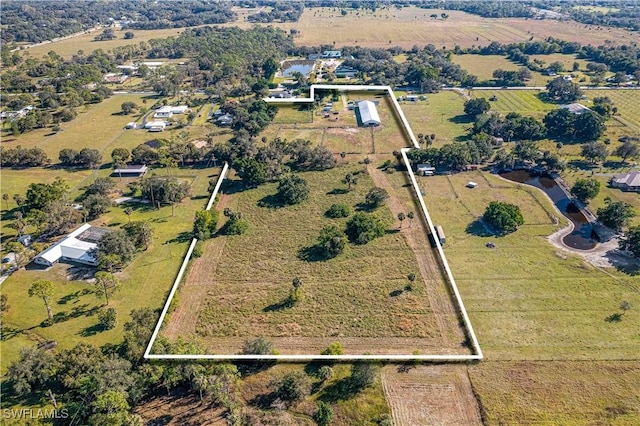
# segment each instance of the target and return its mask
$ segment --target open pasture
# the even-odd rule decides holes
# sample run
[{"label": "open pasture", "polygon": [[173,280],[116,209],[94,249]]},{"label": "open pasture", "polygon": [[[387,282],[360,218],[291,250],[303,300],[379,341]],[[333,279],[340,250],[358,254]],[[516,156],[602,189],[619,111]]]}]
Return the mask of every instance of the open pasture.
[{"label": "open pasture", "polygon": [[[405,234],[410,231],[396,232],[395,211],[382,207],[373,212],[384,220],[390,230],[386,236],[362,246],[350,244],[343,254],[326,261],[303,260],[300,255],[313,245],[322,227],[333,224],[342,227],[347,219],[328,219],[323,215],[332,203],[343,202],[356,209],[372,186],[381,184],[379,179],[362,172],[362,166],[344,165],[328,171],[302,173],[312,187],[309,200],[300,205],[273,209],[260,206],[276,189],[276,184],[265,184],[258,188],[236,192],[237,184],[228,180],[222,189],[225,194],[216,208],[228,207],[243,214],[250,226],[246,234],[239,236],[219,236],[205,243],[204,255],[195,261],[180,291],[180,304],[165,329],[168,337],[174,339],[180,336],[198,341],[214,353],[236,353],[245,338],[262,335],[274,341],[281,353],[318,353],[333,340],[340,340],[347,353],[410,353],[418,349],[422,353],[438,353],[463,350],[457,340],[443,346],[443,332],[433,316],[429,287],[445,284],[434,259],[431,267],[434,273],[427,275],[421,272],[422,254],[415,253]],[[283,306],[294,277],[302,279],[302,300],[292,307]],[[358,183],[350,192],[340,180],[347,173],[357,173]],[[418,275],[413,291],[402,291],[410,273]],[[396,191],[410,197],[410,188],[399,187]],[[417,219],[413,225],[416,232],[420,229]]]},{"label": "open pasture", "polygon": [[411,127],[416,138],[419,133],[426,135],[436,134],[436,138],[433,144],[434,147],[439,147],[446,143],[451,142],[467,133],[466,128],[472,125],[472,121],[468,120],[464,113],[464,98],[454,91],[444,91],[427,95],[427,101],[409,102],[401,102],[400,105],[411,126]]}]

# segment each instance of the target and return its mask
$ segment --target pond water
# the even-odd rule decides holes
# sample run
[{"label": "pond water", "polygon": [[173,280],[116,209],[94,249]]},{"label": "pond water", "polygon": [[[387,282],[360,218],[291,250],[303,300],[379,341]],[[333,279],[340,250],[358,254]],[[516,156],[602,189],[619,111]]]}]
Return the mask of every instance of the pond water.
[{"label": "pond water", "polygon": [[290,77],[294,72],[298,72],[302,73],[306,77],[308,77],[310,72],[313,70],[315,63],[314,61],[290,61],[283,64],[283,77]]},{"label": "pond water", "polygon": [[528,184],[544,191],[551,199],[558,208],[574,225],[574,230],[568,235],[563,238],[563,243],[570,247],[581,250],[588,250],[596,246],[597,242],[594,238],[592,225],[587,218],[558,185],[553,178],[547,175],[535,175],[525,170],[517,170],[519,171],[501,172],[500,176],[504,178],[515,182]]}]

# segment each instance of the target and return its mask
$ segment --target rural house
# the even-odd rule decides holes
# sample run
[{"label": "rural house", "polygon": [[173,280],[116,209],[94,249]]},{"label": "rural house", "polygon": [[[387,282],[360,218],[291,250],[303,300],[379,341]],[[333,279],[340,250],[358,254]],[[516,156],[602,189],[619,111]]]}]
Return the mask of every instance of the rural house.
[{"label": "rural house", "polygon": [[170,106],[164,106],[162,107],[157,109],[153,116],[155,118],[171,118],[173,115],[172,107]]},{"label": "rural house", "polygon": [[379,126],[381,123],[376,107],[374,103],[370,101],[362,101],[358,103],[358,106],[361,122],[363,126]]},{"label": "rural house", "polygon": [[615,175],[613,177],[610,181],[610,185],[613,187],[618,188],[624,191],[640,192],[640,171],[635,170],[628,173]]},{"label": "rural house", "polygon": [[33,261],[38,264],[47,266],[51,266],[62,260],[77,263],[93,266],[98,264],[95,254],[97,243],[110,231],[106,229],[94,227],[89,224],[84,224],[53,245],[48,248],[36,256]]}]

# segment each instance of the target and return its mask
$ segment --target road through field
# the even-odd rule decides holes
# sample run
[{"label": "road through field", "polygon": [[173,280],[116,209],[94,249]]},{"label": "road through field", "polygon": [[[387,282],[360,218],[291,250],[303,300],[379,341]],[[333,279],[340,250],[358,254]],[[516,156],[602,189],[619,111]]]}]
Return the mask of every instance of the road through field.
[{"label": "road through field", "polygon": [[[442,348],[449,348],[456,347],[460,349],[462,344],[465,340],[464,332],[460,326],[458,314],[447,289],[446,279],[443,275],[440,265],[434,254],[427,236],[428,232],[423,220],[417,220],[412,225],[401,227],[400,232],[405,236],[407,243],[415,255],[426,287],[429,303],[436,320],[442,340]],[[397,217],[399,213],[407,213],[407,208],[399,198],[395,188],[390,183],[385,173],[377,168],[369,167],[369,172],[376,185],[386,190],[389,194],[388,204],[394,216]],[[396,226],[401,226],[400,222],[396,220]]]}]

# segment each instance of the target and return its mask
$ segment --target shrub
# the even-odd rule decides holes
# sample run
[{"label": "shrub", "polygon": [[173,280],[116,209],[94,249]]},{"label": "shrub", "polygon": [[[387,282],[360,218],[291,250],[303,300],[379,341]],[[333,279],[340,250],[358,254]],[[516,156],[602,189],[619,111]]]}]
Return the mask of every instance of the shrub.
[{"label": "shrub", "polygon": [[373,187],[367,194],[365,198],[366,203],[371,207],[376,208],[382,205],[389,197],[388,193],[385,189],[378,187]]},{"label": "shrub", "polygon": [[248,222],[244,219],[241,218],[237,219],[230,219],[225,225],[223,232],[223,234],[228,235],[239,235],[243,234],[247,231],[248,227]]},{"label": "shrub", "polygon": [[482,218],[492,226],[501,232],[506,233],[514,232],[518,226],[524,224],[524,219],[519,207],[513,204],[495,201],[492,201],[487,208]]},{"label": "shrub", "polygon": [[344,351],[342,346],[340,342],[333,342],[323,351],[322,351],[321,355],[343,355]]},{"label": "shrub", "polygon": [[300,372],[292,372],[287,374],[280,378],[276,379],[270,384],[275,388],[274,391],[275,396],[286,402],[295,402],[304,399],[310,392],[310,384],[308,379],[304,373]]},{"label": "shrub", "polygon": [[330,226],[322,228],[316,244],[316,247],[322,255],[326,259],[335,257],[343,251],[346,246],[347,239],[345,233],[340,229],[335,226]]},{"label": "shrub", "polygon": [[324,382],[328,380],[332,377],[333,377],[333,370],[330,366],[326,365],[323,365],[318,371],[318,378]]},{"label": "shrub", "polygon": [[350,216],[351,210],[348,205],[342,203],[334,204],[327,210],[326,215],[331,218],[342,218]]},{"label": "shrub", "polygon": [[200,241],[198,241],[195,246],[193,251],[192,254],[194,258],[200,258],[203,254],[203,243]]},{"label": "shrub", "polygon": [[387,229],[380,219],[370,214],[360,212],[355,214],[349,222],[347,222],[346,233],[350,241],[356,244],[365,244],[376,238],[383,236]]},{"label": "shrub", "polygon": [[283,178],[279,183],[277,197],[283,204],[291,205],[300,203],[308,198],[310,191],[307,181],[301,177],[294,175]]}]

